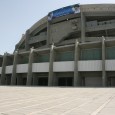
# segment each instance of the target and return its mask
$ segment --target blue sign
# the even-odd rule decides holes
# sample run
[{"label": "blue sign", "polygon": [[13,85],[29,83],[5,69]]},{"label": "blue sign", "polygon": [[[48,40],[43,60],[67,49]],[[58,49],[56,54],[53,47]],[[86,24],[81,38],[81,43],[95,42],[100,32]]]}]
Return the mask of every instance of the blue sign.
[{"label": "blue sign", "polygon": [[74,5],[70,6],[69,6],[58,9],[49,13],[48,16],[48,20],[52,20],[52,19],[66,15],[71,14],[79,13],[80,12],[80,8],[79,4]]}]

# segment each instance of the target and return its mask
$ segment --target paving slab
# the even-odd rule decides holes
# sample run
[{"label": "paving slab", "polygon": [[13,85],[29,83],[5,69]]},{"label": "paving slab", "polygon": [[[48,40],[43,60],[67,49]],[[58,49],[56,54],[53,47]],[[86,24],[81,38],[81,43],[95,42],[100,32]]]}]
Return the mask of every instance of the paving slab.
[{"label": "paving slab", "polygon": [[0,86],[0,115],[115,115],[115,88],[82,88],[64,87],[25,87],[17,86],[19,87],[13,86]]}]

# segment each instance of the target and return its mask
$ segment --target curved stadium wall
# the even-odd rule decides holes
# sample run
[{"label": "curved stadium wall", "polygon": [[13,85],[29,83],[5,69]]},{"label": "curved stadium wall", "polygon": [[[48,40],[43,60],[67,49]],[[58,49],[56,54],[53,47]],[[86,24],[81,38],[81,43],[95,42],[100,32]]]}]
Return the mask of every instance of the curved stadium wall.
[{"label": "curved stadium wall", "polygon": [[64,7],[51,12],[46,16],[37,22],[30,28],[24,34],[16,46],[13,54],[6,53],[2,56],[0,56],[0,81],[1,85],[24,85],[31,86],[29,85],[36,86],[72,86],[76,87],[79,86],[94,87],[98,87],[115,86],[115,4],[102,4],[82,5],[76,4],[70,6]]}]

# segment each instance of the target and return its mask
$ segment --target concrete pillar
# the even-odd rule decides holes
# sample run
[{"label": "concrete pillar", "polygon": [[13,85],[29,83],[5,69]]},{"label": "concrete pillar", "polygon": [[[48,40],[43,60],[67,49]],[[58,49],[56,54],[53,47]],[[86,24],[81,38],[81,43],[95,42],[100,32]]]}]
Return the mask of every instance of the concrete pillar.
[{"label": "concrete pillar", "polygon": [[13,67],[11,80],[11,85],[16,85],[16,80],[17,76],[16,75],[16,71],[18,59],[18,51],[15,51],[14,56]]},{"label": "concrete pillar", "polygon": [[32,85],[32,66],[34,55],[34,49],[32,47],[30,53],[29,57],[28,70],[27,79],[27,83],[25,84],[29,86]]},{"label": "concrete pillar", "polygon": [[105,39],[106,38],[102,37],[102,83],[103,87],[107,86],[107,79],[105,67]]},{"label": "concrete pillar", "polygon": [[85,42],[85,26],[86,24],[85,23],[86,19],[82,11],[81,14],[81,42]]},{"label": "concrete pillar", "polygon": [[53,73],[53,69],[54,55],[54,45],[52,45],[50,51],[50,58],[49,67],[49,71],[48,82],[48,86],[53,86],[53,79],[54,81]]},{"label": "concrete pillar", "polygon": [[81,85],[80,84],[80,78],[78,70],[78,66],[79,56],[79,44],[78,40],[76,40],[75,45],[75,51],[74,56],[75,54],[74,59],[74,87]]},{"label": "concrete pillar", "polygon": [[28,29],[26,32],[25,45],[25,49],[28,50],[30,49],[29,46],[30,32]]},{"label": "concrete pillar", "polygon": [[2,66],[1,79],[1,85],[5,85],[6,79],[5,71],[6,69],[7,57],[7,53],[4,53]]}]

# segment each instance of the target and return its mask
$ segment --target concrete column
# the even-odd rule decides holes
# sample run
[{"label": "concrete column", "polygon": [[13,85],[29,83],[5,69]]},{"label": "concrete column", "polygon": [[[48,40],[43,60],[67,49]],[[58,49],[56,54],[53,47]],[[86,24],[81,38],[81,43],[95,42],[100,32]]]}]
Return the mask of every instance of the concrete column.
[{"label": "concrete column", "polygon": [[102,83],[103,87],[107,86],[107,80],[105,66],[105,39],[102,35]]},{"label": "concrete column", "polygon": [[14,56],[13,67],[11,80],[11,85],[16,85],[16,77],[17,79],[16,71],[18,59],[18,51],[15,51]]},{"label": "concrete column", "polygon": [[28,29],[26,32],[25,45],[25,49],[28,50],[30,49],[29,46],[30,32]]},{"label": "concrete column", "polygon": [[54,55],[54,45],[52,45],[50,51],[50,58],[49,67],[49,71],[48,82],[48,86],[53,86],[53,79],[54,81],[53,73],[53,69]]},{"label": "concrete column", "polygon": [[79,86],[80,86],[80,79],[78,70],[78,66],[79,56],[79,44],[78,40],[76,40],[75,45],[75,51],[74,56],[75,54],[74,59],[74,87]]},{"label": "concrete column", "polygon": [[7,53],[4,53],[3,60],[2,67],[1,80],[1,85],[5,85],[6,79],[5,71],[6,69],[7,57]]},{"label": "concrete column", "polygon": [[86,24],[85,23],[86,19],[82,11],[81,14],[81,42],[85,42],[85,26]]},{"label": "concrete column", "polygon": [[32,86],[32,66],[34,55],[34,49],[32,47],[30,53],[29,57],[29,61],[28,68],[27,81],[26,85],[30,86],[31,84]]}]

